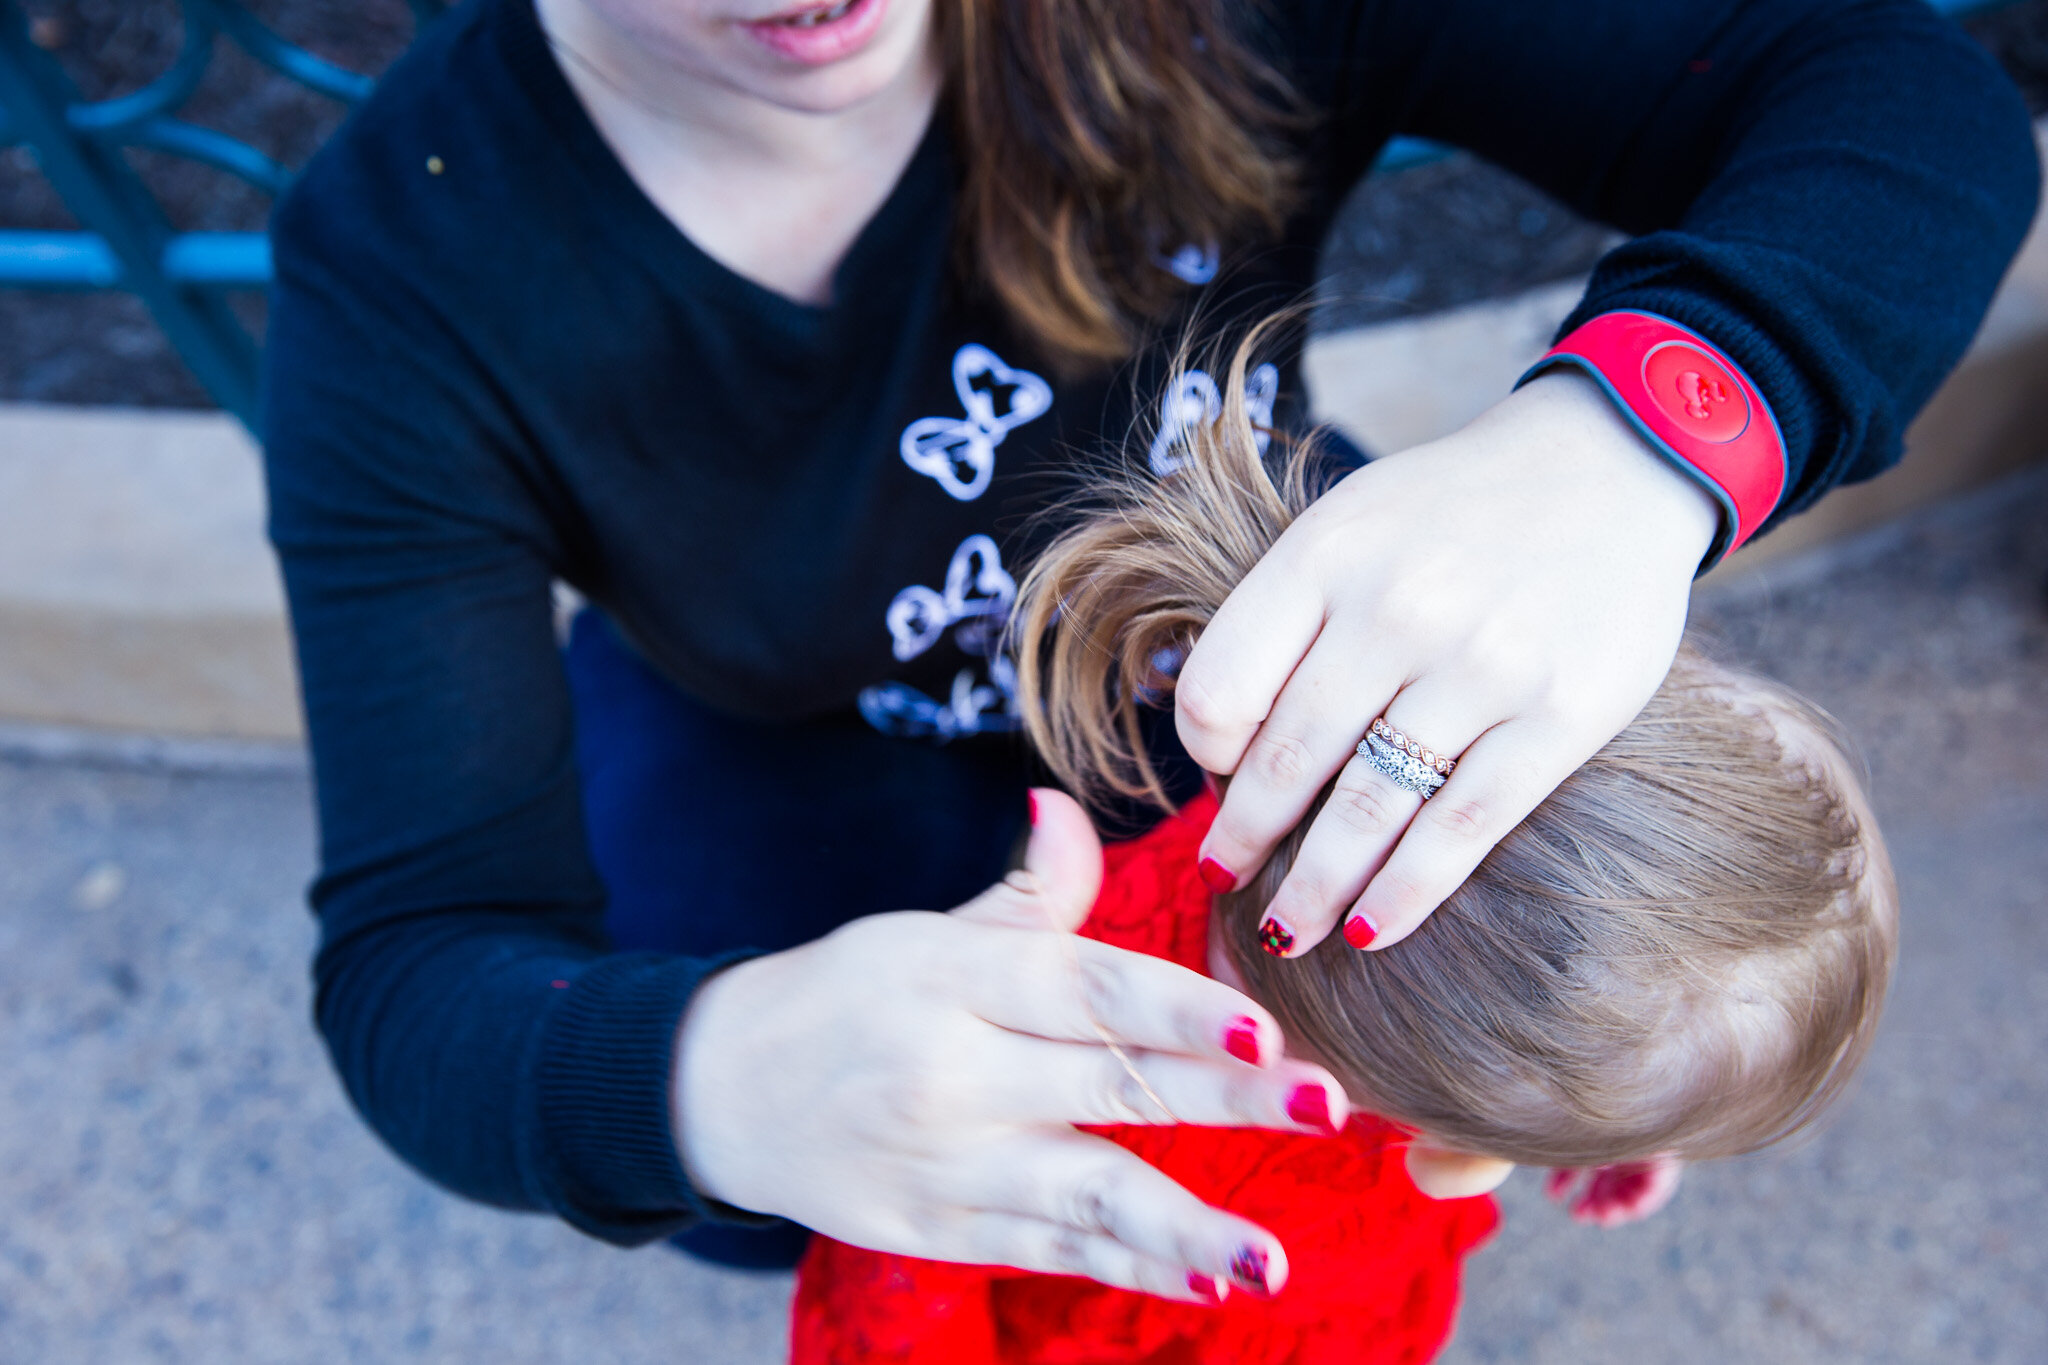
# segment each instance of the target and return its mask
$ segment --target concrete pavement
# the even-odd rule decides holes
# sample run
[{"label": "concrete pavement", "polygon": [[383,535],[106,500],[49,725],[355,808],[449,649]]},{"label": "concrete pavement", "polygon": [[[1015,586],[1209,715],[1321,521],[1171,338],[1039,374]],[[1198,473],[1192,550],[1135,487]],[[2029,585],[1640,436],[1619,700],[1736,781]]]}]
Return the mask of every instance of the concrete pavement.
[{"label": "concrete pavement", "polygon": [[314,857],[304,777],[218,770],[208,774],[0,760],[0,1264],[0,1362],[300,1362],[769,1362],[780,1349],[786,1277],[764,1280],[700,1269],[665,1251],[621,1254],[544,1219],[492,1211],[445,1196],[393,1160],[349,1110],[309,1023],[308,959],[314,932],[300,897]]}]

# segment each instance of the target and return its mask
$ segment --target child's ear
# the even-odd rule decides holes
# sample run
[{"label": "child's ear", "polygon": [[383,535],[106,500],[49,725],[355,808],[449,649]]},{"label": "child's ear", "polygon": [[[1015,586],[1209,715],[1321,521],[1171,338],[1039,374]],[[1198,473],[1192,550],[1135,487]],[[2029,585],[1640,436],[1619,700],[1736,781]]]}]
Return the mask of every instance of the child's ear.
[{"label": "child's ear", "polygon": [[1406,1168],[1416,1187],[1426,1196],[1440,1200],[1471,1197],[1488,1193],[1498,1188],[1514,1170],[1514,1163],[1432,1147],[1418,1141],[1410,1145],[1406,1152]]}]

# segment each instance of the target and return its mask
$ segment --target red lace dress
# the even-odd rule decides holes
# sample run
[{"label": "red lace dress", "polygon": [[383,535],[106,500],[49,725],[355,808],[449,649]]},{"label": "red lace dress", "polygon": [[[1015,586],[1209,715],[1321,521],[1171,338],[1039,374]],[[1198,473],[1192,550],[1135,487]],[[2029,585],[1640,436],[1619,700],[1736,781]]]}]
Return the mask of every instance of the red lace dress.
[{"label": "red lace dress", "polygon": [[[949,1264],[863,1250],[815,1236],[799,1269],[792,1327],[792,1365],[1411,1365],[1431,1359],[1448,1339],[1456,1307],[1460,1261],[1497,1225],[1490,1197],[1434,1202],[1417,1192],[1402,1166],[1399,1129],[1375,1116],[1359,1115],[1335,1138],[1317,1138],[1243,1129],[1127,1126],[1096,1130],[1144,1158],[1208,1202],[1238,1212],[1272,1231],[1287,1249],[1291,1279],[1275,1300],[1263,1302],[1239,1291],[1215,1308],[1162,1300],[1073,1278]],[[1107,849],[1105,885],[1082,934],[1205,971],[1209,897],[1196,875],[1196,851],[1216,808],[1206,796],[1140,839]]]}]

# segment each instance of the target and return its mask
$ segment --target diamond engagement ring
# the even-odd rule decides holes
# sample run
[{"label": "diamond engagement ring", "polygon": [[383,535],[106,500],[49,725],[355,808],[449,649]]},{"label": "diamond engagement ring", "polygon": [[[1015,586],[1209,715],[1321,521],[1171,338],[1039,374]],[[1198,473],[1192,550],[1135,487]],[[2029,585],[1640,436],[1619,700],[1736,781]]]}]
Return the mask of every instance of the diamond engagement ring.
[{"label": "diamond engagement ring", "polygon": [[1383,717],[1373,721],[1370,732],[1357,746],[1356,752],[1377,770],[1403,789],[1420,794],[1426,801],[1442,787],[1456,766],[1455,760],[1424,747],[1387,723]]}]

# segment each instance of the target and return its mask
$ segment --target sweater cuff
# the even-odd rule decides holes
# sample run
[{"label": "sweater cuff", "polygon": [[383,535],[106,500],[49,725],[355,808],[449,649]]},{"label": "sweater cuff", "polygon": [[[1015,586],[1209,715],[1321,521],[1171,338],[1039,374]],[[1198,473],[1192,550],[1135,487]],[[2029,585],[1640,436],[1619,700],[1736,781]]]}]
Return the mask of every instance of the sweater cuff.
[{"label": "sweater cuff", "polygon": [[1785,458],[1785,482],[1775,510],[1753,534],[1805,509],[1842,479],[1858,453],[1880,469],[1898,459],[1898,437],[1881,394],[1846,377],[1859,417],[1851,422],[1833,413],[1809,374],[1824,363],[1811,353],[1829,334],[1825,321],[1738,285],[1741,263],[1722,247],[1694,242],[1690,249],[1707,260],[1679,271],[1665,258],[1676,253],[1675,234],[1663,232],[1622,244],[1599,264],[1584,297],[1558,330],[1558,341],[1596,317],[1619,311],[1642,311],[1665,317],[1697,333],[1731,359],[1751,381],[1776,420]]},{"label": "sweater cuff", "polygon": [[525,1165],[538,1176],[537,1200],[583,1232],[618,1245],[637,1245],[673,1235],[706,1220],[763,1225],[776,1220],[709,1199],[691,1185],[684,1171],[671,1121],[670,1093],[677,1031],[697,987],[722,968],[762,954],[749,948],[710,958],[681,958],[639,953],[611,955],[593,962],[569,981],[540,1032],[534,1122],[525,1127],[540,1143]]}]

